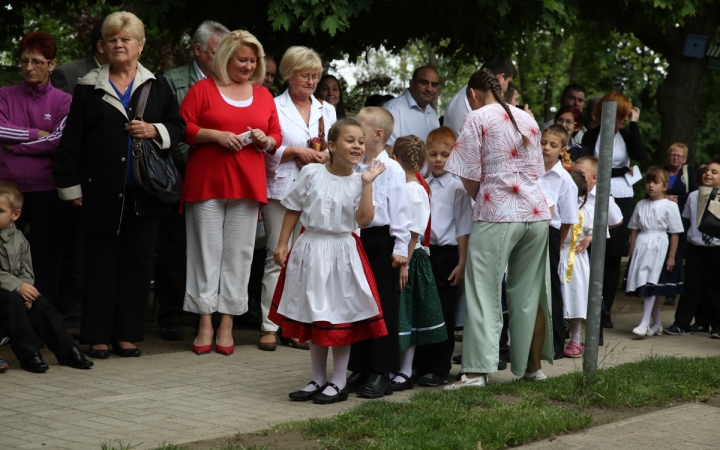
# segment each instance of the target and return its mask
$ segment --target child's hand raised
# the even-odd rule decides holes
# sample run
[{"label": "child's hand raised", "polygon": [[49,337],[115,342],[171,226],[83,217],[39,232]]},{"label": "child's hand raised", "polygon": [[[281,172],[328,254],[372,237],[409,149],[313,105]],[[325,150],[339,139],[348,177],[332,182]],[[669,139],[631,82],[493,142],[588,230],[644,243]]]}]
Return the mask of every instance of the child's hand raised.
[{"label": "child's hand raised", "polygon": [[385,169],[385,165],[383,162],[373,159],[369,165],[367,170],[363,170],[361,176],[363,183],[367,184],[371,184]]},{"label": "child's hand raised", "polygon": [[278,245],[273,255],[273,260],[275,264],[281,267],[285,268],[285,261],[287,257],[288,253],[288,249],[286,244],[278,244]]}]

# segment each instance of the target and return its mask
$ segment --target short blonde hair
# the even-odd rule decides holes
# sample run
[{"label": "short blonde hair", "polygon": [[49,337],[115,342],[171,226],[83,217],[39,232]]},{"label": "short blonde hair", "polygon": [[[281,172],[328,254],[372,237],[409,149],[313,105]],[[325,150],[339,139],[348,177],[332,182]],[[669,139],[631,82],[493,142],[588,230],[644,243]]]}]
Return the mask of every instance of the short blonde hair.
[{"label": "short blonde hair", "polygon": [[383,144],[387,143],[394,129],[394,120],[391,113],[383,108],[371,106],[363,108],[357,115],[358,117],[362,116],[368,118],[368,124],[373,130],[382,129],[384,132]]},{"label": "short blonde hair", "polygon": [[6,181],[0,181],[0,197],[6,198],[10,204],[11,208],[17,210],[22,209],[24,198],[22,193],[18,186],[14,183]]},{"label": "short blonde hair", "polygon": [[138,41],[145,44],[145,32],[143,23],[137,16],[132,13],[125,11],[118,11],[107,16],[103,23],[101,31],[102,32],[103,40],[107,41],[107,37],[116,35],[122,30],[126,30]]},{"label": "short blonde hair", "polygon": [[682,150],[685,158],[687,158],[689,150],[687,146],[683,143],[677,142],[678,143],[673,143],[668,149],[667,153],[669,156],[674,148],[678,148]]},{"label": "short blonde hair", "polygon": [[598,160],[596,157],[590,156],[585,156],[578,158],[575,162],[576,167],[579,164],[584,163],[588,165],[593,172],[593,174],[597,174],[598,170]]},{"label": "short blonde hair", "polygon": [[266,68],[264,51],[262,45],[253,34],[244,30],[236,30],[227,34],[223,39],[217,49],[213,61],[213,69],[220,81],[227,84],[231,82],[227,72],[227,67],[231,58],[236,54],[243,45],[254,48],[256,52],[257,62],[256,69],[248,80],[253,84],[261,82],[265,76]]},{"label": "short blonde hair", "polygon": [[323,72],[322,60],[318,54],[312,49],[302,46],[292,46],[287,50],[283,56],[279,67],[279,71],[284,80],[288,80],[296,73],[304,70],[317,72],[318,76]]}]

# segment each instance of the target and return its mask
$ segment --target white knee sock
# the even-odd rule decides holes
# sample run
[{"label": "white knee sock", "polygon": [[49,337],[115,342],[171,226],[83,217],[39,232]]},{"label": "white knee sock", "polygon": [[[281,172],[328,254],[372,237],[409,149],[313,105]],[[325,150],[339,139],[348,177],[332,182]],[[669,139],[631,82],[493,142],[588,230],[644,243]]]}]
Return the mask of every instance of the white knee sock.
[{"label": "white knee sock", "polygon": [[581,340],[582,323],[582,319],[578,318],[574,318],[576,319],[572,319],[571,330],[570,329],[571,337],[571,342],[578,344],[580,344]]},{"label": "white knee sock", "polygon": [[[313,381],[320,386],[327,384],[327,365],[328,347],[315,345],[311,342],[309,342],[311,362],[313,373]],[[312,391],[317,389],[314,385],[310,384],[303,389],[303,391]]]},{"label": "white knee sock", "polygon": [[[405,351],[401,352],[401,365],[400,372],[408,377],[412,377],[412,365],[414,357],[416,346],[411,346]],[[401,383],[406,381],[406,379],[398,375],[393,378],[392,381]]]},{"label": "white knee sock", "polygon": [[[332,380],[332,383],[338,386],[338,388],[343,389],[346,385],[347,373],[347,369],[349,361],[350,351],[351,346],[341,346],[332,348],[334,368]],[[324,392],[329,395],[333,395],[336,393],[334,389],[330,388]]]},{"label": "white knee sock", "polygon": [[645,297],[643,306],[644,308],[643,316],[640,324],[645,324],[649,328],[650,324],[651,316],[655,302],[655,296],[651,296],[649,297]]},{"label": "white knee sock", "polygon": [[653,327],[655,330],[659,330],[662,326],[660,314],[660,306],[661,306],[659,301],[655,301],[654,304],[652,311]]}]

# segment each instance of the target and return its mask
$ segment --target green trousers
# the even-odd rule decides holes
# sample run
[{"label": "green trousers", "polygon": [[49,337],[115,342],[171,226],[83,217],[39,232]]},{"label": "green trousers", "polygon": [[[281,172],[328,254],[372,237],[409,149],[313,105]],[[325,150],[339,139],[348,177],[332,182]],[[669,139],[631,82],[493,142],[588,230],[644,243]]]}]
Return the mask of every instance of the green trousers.
[{"label": "green trousers", "polygon": [[464,329],[462,360],[462,373],[493,373],[497,371],[499,359],[499,341],[503,323],[501,300],[502,280],[507,266],[507,296],[509,312],[509,329],[511,346],[510,359],[512,373],[521,377],[525,373],[539,305],[545,313],[546,330],[542,353],[542,358],[552,363],[554,354],[552,336],[548,250],[548,221],[527,223],[505,223],[475,222],[470,239],[466,267],[465,285],[466,291],[466,318]]}]

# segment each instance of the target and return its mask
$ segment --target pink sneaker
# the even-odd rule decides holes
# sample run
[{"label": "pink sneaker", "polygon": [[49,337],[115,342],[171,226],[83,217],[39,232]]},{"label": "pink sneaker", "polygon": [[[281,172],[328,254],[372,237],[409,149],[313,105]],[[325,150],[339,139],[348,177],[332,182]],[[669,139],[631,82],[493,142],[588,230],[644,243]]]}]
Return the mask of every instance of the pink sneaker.
[{"label": "pink sneaker", "polygon": [[574,342],[570,342],[564,352],[564,355],[569,358],[578,358],[582,355],[583,351],[583,347],[581,345]]}]

